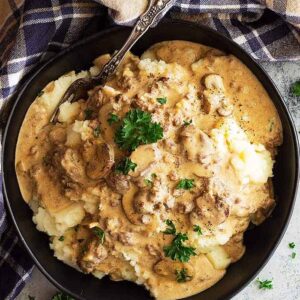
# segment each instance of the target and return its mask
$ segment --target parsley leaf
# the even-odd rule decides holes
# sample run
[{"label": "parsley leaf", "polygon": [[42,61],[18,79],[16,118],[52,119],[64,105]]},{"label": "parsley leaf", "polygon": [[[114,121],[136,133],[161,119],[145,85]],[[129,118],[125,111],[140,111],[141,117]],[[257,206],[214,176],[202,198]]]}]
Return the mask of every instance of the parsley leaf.
[{"label": "parsley leaf", "polygon": [[107,122],[111,125],[114,123],[115,123],[121,120],[119,118],[116,114],[110,113],[110,115],[108,119],[107,118]]},{"label": "parsley leaf", "polygon": [[93,133],[95,137],[99,137],[101,132],[100,126],[98,125],[93,131]]},{"label": "parsley leaf", "polygon": [[165,222],[167,225],[168,226],[166,230],[162,232],[165,234],[169,234],[174,235],[176,234],[176,229],[174,224],[172,220],[168,219]]},{"label": "parsley leaf", "polygon": [[59,292],[53,296],[51,300],[75,300],[74,298],[68,295],[61,292]]},{"label": "parsley leaf", "polygon": [[266,280],[262,281],[258,279],[257,280],[257,281],[259,285],[259,289],[272,289],[273,287],[273,285],[272,280]]},{"label": "parsley leaf", "polygon": [[295,244],[296,243],[292,242],[288,244],[289,246],[289,248],[294,249],[295,248]]},{"label": "parsley leaf", "polygon": [[186,246],[182,243],[189,239],[188,238],[187,235],[182,233],[177,233],[175,237],[170,245],[164,247],[163,250],[166,257],[169,257],[173,260],[177,260],[181,262],[188,262],[191,256],[195,256],[196,255],[195,250],[195,248]]},{"label": "parsley leaf", "polygon": [[148,186],[152,186],[153,182],[152,181],[148,179],[144,179],[144,183]]},{"label": "parsley leaf", "polygon": [[129,171],[134,171],[137,166],[137,164],[133,162],[132,162],[130,158],[125,158],[119,162],[115,168],[115,171],[121,173],[125,174],[123,175],[128,175]]},{"label": "parsley leaf", "polygon": [[91,119],[93,114],[93,110],[88,108],[84,110],[85,120],[87,120]]},{"label": "parsley leaf", "polygon": [[298,80],[298,81],[292,84],[291,88],[291,92],[292,92],[294,96],[300,96],[300,80]]},{"label": "parsley leaf", "polygon": [[153,143],[163,138],[163,130],[160,124],[155,122],[152,122],[150,114],[139,109],[133,109],[128,112],[123,120],[121,126],[117,130],[115,136],[115,142],[121,149],[126,150],[132,151],[136,149],[140,145]]},{"label": "parsley leaf", "polygon": [[176,188],[177,189],[181,189],[188,190],[194,187],[195,187],[194,179],[181,179],[178,184]]},{"label": "parsley leaf", "polygon": [[64,241],[65,237],[64,239],[64,236],[60,236],[58,240],[60,241]]},{"label": "parsley leaf", "polygon": [[186,121],[184,119],[183,125],[186,126],[190,125],[192,122],[192,120]]},{"label": "parsley leaf", "polygon": [[105,239],[105,232],[99,227],[96,226],[92,228],[93,233],[98,237],[102,245],[104,243]]},{"label": "parsley leaf", "polygon": [[165,97],[161,97],[163,98],[158,98],[156,99],[158,103],[160,103],[162,105],[166,103],[167,102],[167,98]]},{"label": "parsley leaf", "polygon": [[190,256],[195,255],[196,255],[195,250],[195,248],[186,246],[182,243],[188,240],[187,234],[179,233],[176,234],[176,229],[174,224],[172,220],[167,219],[165,222],[168,226],[168,228],[162,233],[166,234],[175,235],[175,236],[170,245],[163,247],[163,250],[166,257],[170,257],[173,260],[178,260],[181,262],[188,262],[190,258]]},{"label": "parsley leaf", "polygon": [[180,271],[178,270],[175,271],[176,278],[177,282],[182,283],[183,283],[192,279],[192,276],[188,275],[187,270],[188,269],[182,268]]},{"label": "parsley leaf", "polygon": [[198,235],[202,235],[202,231],[200,226],[198,225],[194,225],[193,227],[193,231],[198,233]]},{"label": "parsley leaf", "polygon": [[[290,242],[288,245],[290,249],[294,249],[296,246],[297,245],[293,242]],[[293,260],[296,256],[296,252],[292,252],[291,256],[290,254],[291,258],[293,258]]]},{"label": "parsley leaf", "polygon": [[[149,179],[144,179],[144,183],[148,186],[152,186],[153,185],[153,181]],[[152,173],[151,176],[152,179],[154,179],[158,176],[154,173]]]},{"label": "parsley leaf", "polygon": [[30,295],[28,295],[28,300],[35,300],[35,297],[34,297]]}]

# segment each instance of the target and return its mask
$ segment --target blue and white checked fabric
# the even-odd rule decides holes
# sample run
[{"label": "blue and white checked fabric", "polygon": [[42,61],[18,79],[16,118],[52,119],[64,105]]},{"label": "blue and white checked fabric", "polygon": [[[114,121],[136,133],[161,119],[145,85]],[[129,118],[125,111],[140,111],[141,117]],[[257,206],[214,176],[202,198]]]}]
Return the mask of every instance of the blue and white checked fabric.
[{"label": "blue and white checked fabric", "polygon": [[[107,16],[107,9],[98,3],[107,4],[116,0],[2,0],[0,4],[0,102],[2,127],[9,108],[8,104],[26,81],[27,75],[32,69],[75,42],[112,24],[111,20]],[[300,0],[178,0],[166,17],[187,20],[204,24],[215,29],[234,40],[249,52],[255,59],[272,61],[285,60],[300,60]],[[14,229],[6,213],[3,196],[0,192],[0,299],[14,299],[21,290],[33,269],[33,263],[21,245]],[[114,16],[115,11],[110,11],[110,15]],[[127,19],[122,21],[117,23],[126,23]]]}]

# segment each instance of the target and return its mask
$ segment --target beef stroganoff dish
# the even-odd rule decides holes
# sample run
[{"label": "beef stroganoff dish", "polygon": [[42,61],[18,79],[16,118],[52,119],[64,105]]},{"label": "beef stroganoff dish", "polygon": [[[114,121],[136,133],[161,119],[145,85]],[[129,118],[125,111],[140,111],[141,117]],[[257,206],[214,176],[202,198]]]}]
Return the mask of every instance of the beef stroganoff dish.
[{"label": "beef stroganoff dish", "polygon": [[98,57],[89,71],[71,72],[49,83],[39,94],[28,110],[19,134],[16,152],[16,170],[21,193],[33,211],[33,221],[39,230],[49,235],[51,248],[58,259],[84,273],[90,273],[99,278],[107,275],[113,280],[129,280],[145,286],[156,299],[164,300],[184,298],[209,288],[223,277],[229,265],[239,260],[244,255],[243,235],[250,223],[258,225],[268,217],[275,206],[272,184],[272,171],[277,148],[282,142],[282,128],[278,114],[266,91],[258,80],[244,64],[235,57],[206,46],[184,41],[166,41],[154,45],[140,57],[129,53],[113,77],[102,87],[98,86],[89,91],[88,97],[73,103],[66,102],[59,106],[58,123],[48,122],[60,99],[70,84],[78,78],[95,75],[110,58],[108,54]]}]

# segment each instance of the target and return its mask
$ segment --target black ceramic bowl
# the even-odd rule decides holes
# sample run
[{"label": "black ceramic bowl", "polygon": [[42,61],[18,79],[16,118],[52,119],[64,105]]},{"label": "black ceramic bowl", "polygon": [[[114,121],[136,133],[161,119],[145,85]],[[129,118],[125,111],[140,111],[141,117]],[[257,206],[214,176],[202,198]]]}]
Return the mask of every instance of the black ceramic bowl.
[{"label": "black ceramic bowl", "polygon": [[[130,28],[114,28],[102,32],[69,48],[47,63],[32,76],[30,81],[19,95],[11,113],[4,136],[2,165],[5,195],[10,212],[20,236],[24,244],[41,271],[60,289],[79,299],[132,300],[138,300],[150,299],[149,293],[142,287],[130,282],[114,282],[106,278],[99,280],[90,275],[85,275],[77,271],[57,260],[50,249],[48,236],[37,231],[31,219],[32,214],[28,206],[23,200],[19,190],[14,165],[16,144],[19,130],[27,110],[39,91],[50,81],[71,70],[80,70],[87,69],[91,64],[94,58],[104,53],[111,53],[120,47],[130,32]],[[230,266],[224,278],[215,285],[203,292],[187,299],[202,300],[228,299],[239,291],[252,279],[268,260],[277,246],[285,230],[292,212],[298,181],[299,157],[296,131],[286,107],[276,88],[270,79],[257,63],[243,50],[233,42],[214,31],[205,27],[183,22],[174,21],[159,24],[156,28],[149,30],[133,49],[133,53],[140,54],[154,43],[167,40],[185,40],[199,43],[218,48],[237,57],[246,64],[263,84],[278,110],[283,126],[284,143],[279,150],[274,172],[274,181],[277,205],[272,216],[261,225],[245,233],[245,243],[247,251],[240,261]]]}]

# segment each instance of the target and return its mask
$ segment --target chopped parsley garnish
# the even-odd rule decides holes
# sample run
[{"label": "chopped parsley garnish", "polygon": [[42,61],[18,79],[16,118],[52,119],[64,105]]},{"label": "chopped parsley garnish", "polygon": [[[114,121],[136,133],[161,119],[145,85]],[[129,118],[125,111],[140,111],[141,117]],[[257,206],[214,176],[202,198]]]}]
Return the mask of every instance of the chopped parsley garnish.
[{"label": "chopped parsley garnish", "polygon": [[[294,242],[290,242],[288,245],[290,249],[294,249],[296,246]],[[296,252],[292,252],[291,256],[290,254],[291,258],[293,258],[293,260],[296,256]]]},{"label": "chopped parsley garnish", "polygon": [[131,151],[135,150],[139,145],[150,144],[155,142],[163,138],[163,129],[159,123],[152,122],[150,114],[139,109],[131,109],[125,116],[120,126],[117,130],[115,136],[115,142],[121,149]]},{"label": "chopped parsley garnish", "polygon": [[108,119],[107,118],[107,122],[111,125],[114,123],[116,123],[120,120],[118,116],[116,114],[110,113],[110,115]]},{"label": "chopped parsley garnish", "polygon": [[167,102],[167,98],[165,97],[160,97],[162,98],[158,98],[156,99],[158,103],[160,103],[162,105],[166,103]]},{"label": "chopped parsley garnish", "polygon": [[190,121],[184,121],[183,125],[186,126],[190,125],[192,122],[192,120],[188,120]]},{"label": "chopped parsley garnish", "polygon": [[52,299],[50,300],[75,300],[74,298],[68,295],[61,292],[60,292],[56,294],[52,297]]},{"label": "chopped parsley garnish", "polygon": [[86,120],[87,120],[91,119],[93,114],[93,110],[88,108],[84,110],[85,121]]},{"label": "chopped parsley garnish", "polygon": [[60,241],[64,241],[65,237],[64,239],[64,236],[60,236],[58,240]]},{"label": "chopped parsley garnish", "polygon": [[34,297],[30,295],[28,295],[28,299],[31,300],[35,300],[35,297]]},{"label": "chopped parsley garnish", "polygon": [[101,132],[100,126],[98,125],[93,131],[95,137],[99,137]]},{"label": "chopped parsley garnish", "polygon": [[92,228],[93,233],[98,237],[102,245],[104,243],[105,239],[105,232],[99,227],[96,226]]},{"label": "chopped parsley garnish", "polygon": [[259,289],[272,289],[273,287],[273,285],[272,280],[266,280],[262,281],[258,279],[257,278],[257,282],[259,285]]},{"label": "chopped parsley garnish", "polygon": [[169,234],[174,235],[176,234],[176,229],[174,224],[172,220],[168,219],[165,222],[167,225],[168,226],[166,230],[162,232],[165,234]]},{"label": "chopped parsley garnish", "polygon": [[175,273],[177,282],[182,283],[183,283],[192,279],[192,276],[188,275],[187,271],[188,270],[184,268],[180,270],[181,271],[178,270],[177,269]]},{"label": "chopped parsley garnish", "polygon": [[[152,186],[153,185],[153,181],[149,179],[144,179],[144,183],[148,186]],[[158,176],[154,173],[152,173],[151,176],[152,179],[154,179]]]},{"label": "chopped parsley garnish", "polygon": [[193,227],[193,231],[198,233],[198,235],[202,235],[202,231],[200,226],[198,225],[194,225]]},{"label": "chopped parsley garnish", "polygon": [[188,240],[188,238],[186,234],[181,233],[177,233],[172,242],[170,245],[164,247],[163,250],[166,257],[169,257],[173,260],[177,260],[181,262],[188,262],[191,256],[196,256],[195,249],[196,248],[185,246],[183,243]]},{"label": "chopped parsley garnish", "polygon": [[291,92],[292,92],[294,96],[300,96],[300,80],[298,80],[298,81],[292,84],[291,87]]},{"label": "chopped parsley garnish", "polygon": [[176,187],[177,189],[181,189],[188,190],[195,187],[194,179],[181,179],[177,185]]},{"label": "chopped parsley garnish", "polygon": [[129,171],[134,171],[137,166],[137,164],[133,162],[132,162],[130,158],[124,158],[116,165],[115,170],[117,172],[125,174],[123,175],[128,175]]},{"label": "chopped parsley garnish", "polygon": [[44,91],[42,90],[38,93],[38,97],[41,97],[44,93]]},{"label": "chopped parsley garnish", "polygon": [[196,255],[195,250],[195,248],[186,246],[183,243],[188,240],[187,234],[178,232],[177,234],[176,229],[176,228],[172,220],[167,219],[165,222],[168,225],[167,229],[162,233],[166,234],[173,235],[175,236],[170,245],[166,246],[163,247],[163,250],[166,257],[170,257],[173,260],[177,260],[181,262],[188,262],[190,258],[190,256],[194,256]]},{"label": "chopped parsley garnish", "polygon": [[289,246],[289,248],[294,249],[295,248],[295,244],[296,243],[292,242],[288,244]]},{"label": "chopped parsley garnish", "polygon": [[152,186],[153,182],[152,181],[148,179],[144,179],[144,183],[148,186]]}]

